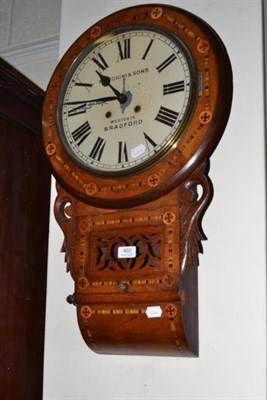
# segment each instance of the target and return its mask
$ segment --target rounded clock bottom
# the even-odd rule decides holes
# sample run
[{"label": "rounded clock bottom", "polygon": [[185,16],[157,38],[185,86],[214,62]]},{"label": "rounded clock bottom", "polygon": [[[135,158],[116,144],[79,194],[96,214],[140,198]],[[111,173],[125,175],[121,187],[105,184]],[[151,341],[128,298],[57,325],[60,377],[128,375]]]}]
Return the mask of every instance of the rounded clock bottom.
[{"label": "rounded clock bottom", "polygon": [[178,302],[162,303],[157,305],[144,303],[123,305],[113,304],[97,304],[87,305],[89,304],[78,305],[77,310],[80,329],[83,337],[88,346],[97,353],[110,354],[172,356],[193,357],[198,356],[198,345],[196,337],[192,342],[192,337],[187,337],[182,305]]}]

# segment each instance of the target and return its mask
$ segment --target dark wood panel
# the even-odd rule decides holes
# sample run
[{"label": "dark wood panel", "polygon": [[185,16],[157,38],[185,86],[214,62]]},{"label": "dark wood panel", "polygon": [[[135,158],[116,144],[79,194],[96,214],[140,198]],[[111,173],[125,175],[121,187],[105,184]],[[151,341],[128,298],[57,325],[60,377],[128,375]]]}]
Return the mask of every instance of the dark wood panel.
[{"label": "dark wood panel", "polygon": [[44,156],[41,135],[41,113],[43,93],[32,84],[1,61],[0,66],[1,75],[0,82],[0,200],[1,212],[0,237],[0,329],[1,333],[0,350],[0,375],[1,399],[42,399],[43,362],[46,287],[48,229],[49,213],[50,185],[50,173]]},{"label": "dark wood panel", "polygon": [[9,120],[13,124],[25,127],[26,129],[40,135],[41,123],[40,119],[44,95],[44,93],[40,88],[17,71],[13,67],[6,63],[0,58],[0,68],[1,72],[0,81],[0,113],[1,117]]}]

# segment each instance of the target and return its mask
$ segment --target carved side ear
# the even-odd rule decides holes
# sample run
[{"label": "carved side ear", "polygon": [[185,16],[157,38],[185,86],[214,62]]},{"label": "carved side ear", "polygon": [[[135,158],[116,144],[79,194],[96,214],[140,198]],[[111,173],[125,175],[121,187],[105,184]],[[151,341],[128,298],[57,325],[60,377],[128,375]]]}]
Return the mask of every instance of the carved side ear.
[{"label": "carved side ear", "polygon": [[61,252],[65,253],[65,261],[67,265],[66,270],[71,273],[72,277],[74,272],[73,269],[73,259],[74,255],[72,253],[68,238],[69,238],[69,230],[72,223],[73,207],[73,198],[69,195],[57,184],[58,195],[55,202],[54,207],[54,211],[55,217],[64,234],[64,240],[61,248]]},{"label": "carved side ear", "polygon": [[[203,231],[201,223],[205,212],[211,202],[213,195],[213,188],[211,180],[208,176],[209,166],[209,159],[204,159],[197,169],[180,185],[180,218],[181,262],[181,274],[185,273],[192,267],[197,267],[199,264],[198,254],[203,252],[201,241],[207,239]],[[200,186],[202,193],[197,192]]]}]

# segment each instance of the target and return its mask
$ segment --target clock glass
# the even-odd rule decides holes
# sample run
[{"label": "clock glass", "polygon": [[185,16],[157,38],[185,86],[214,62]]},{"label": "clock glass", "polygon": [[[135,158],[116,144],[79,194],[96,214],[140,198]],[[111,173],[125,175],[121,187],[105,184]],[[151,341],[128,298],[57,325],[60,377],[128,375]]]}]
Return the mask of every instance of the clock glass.
[{"label": "clock glass", "polygon": [[92,45],[85,47],[70,68],[60,88],[58,113],[57,118],[61,141],[69,155],[84,168],[104,176],[118,176],[132,173],[145,168],[176,146],[190,117],[194,105],[195,81],[195,70],[189,52],[177,37],[155,27],[145,26],[132,28],[128,26],[108,33],[97,39]]}]

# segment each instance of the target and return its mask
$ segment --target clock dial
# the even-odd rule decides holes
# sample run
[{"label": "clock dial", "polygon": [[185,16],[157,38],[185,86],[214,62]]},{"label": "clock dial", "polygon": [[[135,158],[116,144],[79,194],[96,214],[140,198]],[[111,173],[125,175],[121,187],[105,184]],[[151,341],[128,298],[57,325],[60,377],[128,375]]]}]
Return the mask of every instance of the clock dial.
[{"label": "clock dial", "polygon": [[58,114],[58,123],[62,142],[69,155],[84,167],[96,173],[109,176],[127,174],[150,165],[176,145],[183,133],[183,129],[192,109],[193,98],[192,93],[194,89],[192,74],[193,66],[187,51],[178,39],[155,28],[145,27],[141,29],[130,29],[116,30],[100,38],[91,46],[85,49],[71,67],[61,87]]}]

